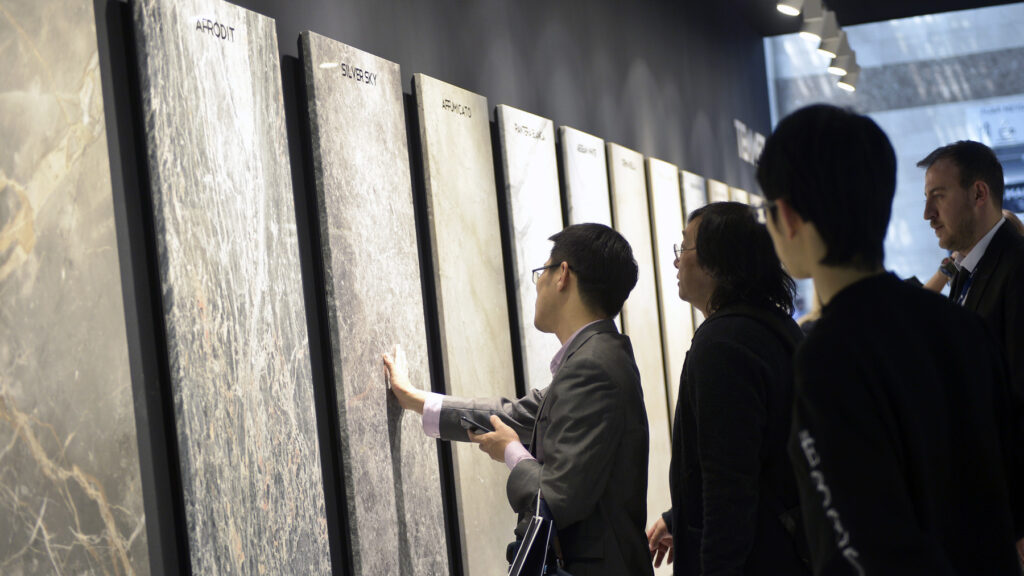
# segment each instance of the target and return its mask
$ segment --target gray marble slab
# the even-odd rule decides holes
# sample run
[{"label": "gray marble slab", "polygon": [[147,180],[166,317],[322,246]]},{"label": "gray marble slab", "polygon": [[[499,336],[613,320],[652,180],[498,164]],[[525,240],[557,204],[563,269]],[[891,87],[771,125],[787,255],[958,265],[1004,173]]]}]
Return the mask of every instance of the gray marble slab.
[{"label": "gray marble slab", "polygon": [[[426,189],[428,214],[446,392],[461,397],[515,397],[510,326],[508,317],[487,98],[422,74],[415,74],[414,79]],[[455,443],[453,450],[460,534],[464,568],[468,575],[505,573],[505,547],[512,538],[516,520],[503,490],[508,474],[504,464],[492,461],[473,444]]]},{"label": "gray marble slab", "polygon": [[670,423],[666,392],[666,381],[663,357],[650,217],[643,155],[620,145],[607,143],[607,152],[611,196],[615,228],[630,244],[639,269],[638,282],[625,304],[621,316],[624,332],[630,337],[641,377],[650,433],[650,444],[647,515],[649,523],[671,506],[668,480],[671,451]]},{"label": "gray marble slab", "polygon": [[0,491],[0,574],[150,574],[127,340],[93,4],[66,0],[1,0],[0,5],[0,54],[4,55],[0,83]]},{"label": "gray marble slab", "polygon": [[551,382],[550,362],[561,346],[556,336],[538,331],[533,324],[536,299],[536,288],[533,284],[531,270],[544,265],[549,256],[552,244],[548,239],[563,228],[561,203],[555,151],[553,123],[548,119],[505,105],[498,105],[496,109],[505,181],[504,199],[507,203],[511,227],[512,255],[516,292],[521,350],[526,386],[530,388],[544,388]]},{"label": "gray marble slab", "polygon": [[329,574],[331,567],[307,335],[275,23],[271,19],[219,0],[135,0],[133,4],[160,282],[192,574]]},{"label": "gray marble slab", "polygon": [[381,353],[400,345],[411,381],[429,384],[427,348],[400,67],[396,64],[309,31],[301,35],[307,91],[331,349],[344,474],[349,540],[355,573],[430,576],[449,572],[436,440],[423,435],[419,417],[401,410],[381,382]]},{"label": "gray marble slab", "polygon": [[612,221],[609,194],[608,169],[606,164],[605,143],[603,139],[566,126],[561,126],[559,130],[567,204],[568,224],[594,222],[612,226]]},{"label": "gray marble slab", "polygon": [[675,255],[672,250],[673,244],[682,244],[683,217],[682,198],[680,187],[679,169],[673,164],[653,158],[647,158],[648,189],[650,200],[652,233],[654,241],[654,257],[660,314],[662,322],[662,340],[670,410],[674,413],[674,402],[684,361],[693,333],[693,316],[690,304],[680,299],[676,269],[674,265]]},{"label": "gray marble slab", "polygon": [[723,182],[712,179],[707,179],[707,199],[709,203],[730,201],[729,186]]}]

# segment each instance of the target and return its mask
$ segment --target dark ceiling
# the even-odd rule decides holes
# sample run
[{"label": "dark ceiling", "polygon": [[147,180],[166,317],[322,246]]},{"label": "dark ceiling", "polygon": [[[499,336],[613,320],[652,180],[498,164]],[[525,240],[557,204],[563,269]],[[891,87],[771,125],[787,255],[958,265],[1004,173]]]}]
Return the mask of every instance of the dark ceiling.
[{"label": "dark ceiling", "polygon": [[[1006,4],[1016,3],[1020,0],[825,0],[826,6],[835,12],[840,25],[845,26],[959,10]],[[770,36],[798,32],[801,18],[784,16],[775,9],[776,0],[739,0],[746,5],[746,12],[753,27],[765,36]]]}]

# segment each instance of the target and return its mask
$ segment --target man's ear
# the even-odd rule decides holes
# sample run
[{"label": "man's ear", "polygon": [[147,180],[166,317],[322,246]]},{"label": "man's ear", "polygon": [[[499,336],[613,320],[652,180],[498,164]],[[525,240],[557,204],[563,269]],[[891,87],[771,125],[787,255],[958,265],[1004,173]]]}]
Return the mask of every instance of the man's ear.
[{"label": "man's ear", "polygon": [[777,217],[775,221],[783,235],[788,240],[793,239],[803,226],[804,221],[788,203],[786,199],[781,198],[776,200],[776,209]]},{"label": "man's ear", "polygon": [[971,191],[971,202],[976,206],[980,206],[986,203],[988,203],[991,197],[991,191],[987,183],[982,180],[978,180],[974,182]]},{"label": "man's ear", "polygon": [[567,288],[570,280],[569,275],[570,271],[569,266],[567,262],[563,261],[559,266],[559,277],[556,284],[558,291],[561,291]]}]

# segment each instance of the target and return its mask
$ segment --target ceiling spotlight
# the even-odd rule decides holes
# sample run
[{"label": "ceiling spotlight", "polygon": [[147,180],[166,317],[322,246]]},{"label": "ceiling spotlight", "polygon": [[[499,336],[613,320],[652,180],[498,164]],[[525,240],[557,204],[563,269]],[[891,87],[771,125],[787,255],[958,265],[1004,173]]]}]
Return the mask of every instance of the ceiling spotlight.
[{"label": "ceiling spotlight", "polygon": [[839,30],[835,36],[829,37],[823,34],[821,42],[817,51],[830,58],[836,58],[838,55],[850,52],[847,36],[845,31]]},{"label": "ceiling spotlight", "polygon": [[805,0],[780,0],[777,4],[777,10],[781,13],[788,16],[796,16],[800,14]]},{"label": "ceiling spotlight", "polygon": [[849,51],[851,52],[839,54],[836,58],[833,58],[828,68],[828,73],[838,76],[845,76],[856,64],[855,52],[851,50]]},{"label": "ceiling spotlight", "polygon": [[[808,0],[804,8],[804,17],[800,32],[801,37],[814,42],[820,42],[823,37],[826,37],[826,28],[829,35],[835,35],[838,31],[838,24],[834,12],[823,8],[819,10],[815,11],[811,4],[816,3],[820,8],[820,0]],[[812,14],[818,14],[813,17]]]},{"label": "ceiling spotlight", "polygon": [[854,92],[859,79],[860,69],[859,65],[854,63],[843,77],[837,81],[837,85],[839,88],[849,92]]}]

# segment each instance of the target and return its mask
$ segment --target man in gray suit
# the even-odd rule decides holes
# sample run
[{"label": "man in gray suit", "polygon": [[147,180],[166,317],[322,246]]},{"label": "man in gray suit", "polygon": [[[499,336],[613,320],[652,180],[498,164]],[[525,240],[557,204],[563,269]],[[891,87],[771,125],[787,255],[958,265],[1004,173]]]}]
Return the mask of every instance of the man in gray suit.
[{"label": "man in gray suit", "polygon": [[[618,232],[596,223],[570,226],[550,238],[554,243],[549,260],[532,275],[537,286],[534,326],[543,332],[555,334],[563,345],[551,362],[553,381],[546,389],[534,390],[521,399],[464,399],[424,392],[412,386],[404,372],[385,355],[384,360],[394,394],[403,408],[423,414],[424,431],[429,435],[455,441],[474,441],[496,461],[504,461],[511,471],[505,488],[510,504],[521,518],[515,534],[519,539],[535,510],[539,491],[554,516],[564,568],[574,576],[653,574],[645,533],[649,435],[639,375],[629,338],[619,333],[613,321],[637,280],[637,268],[630,246]],[[496,431],[477,435],[462,426],[462,416],[490,422]]]}]

